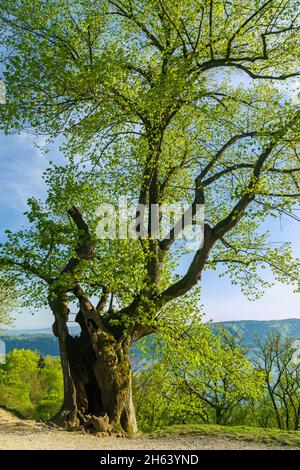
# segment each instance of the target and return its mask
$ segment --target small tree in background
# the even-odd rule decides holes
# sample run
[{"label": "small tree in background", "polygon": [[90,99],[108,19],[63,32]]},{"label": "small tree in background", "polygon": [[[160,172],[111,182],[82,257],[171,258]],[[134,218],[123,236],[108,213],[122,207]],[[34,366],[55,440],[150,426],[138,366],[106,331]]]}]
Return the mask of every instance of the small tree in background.
[{"label": "small tree in background", "polygon": [[[245,351],[234,336],[228,333],[224,328],[220,328],[218,332],[213,332],[209,325],[199,324],[194,308],[190,305],[194,314],[182,321],[186,309],[173,304],[171,308],[173,318],[169,318],[165,327],[152,344],[148,342],[149,356],[155,363],[145,367],[136,379],[139,385],[138,392],[136,397],[138,414],[141,409],[147,427],[159,426],[166,416],[168,424],[178,424],[188,422],[209,422],[219,424],[227,424],[236,409],[258,399],[263,394],[263,373],[255,369],[250,361],[245,356]],[[151,410],[151,403],[159,402],[162,396],[165,400],[161,410]],[[139,406],[139,399],[143,394],[147,395],[149,389],[152,400]],[[176,308],[179,308],[177,322],[174,320]],[[157,394],[155,399],[155,389]]]},{"label": "small tree in background", "polygon": [[257,366],[263,370],[265,377],[265,386],[267,394],[269,397],[269,406],[271,406],[275,415],[278,428],[290,430],[291,429],[298,430],[300,421],[300,350],[299,341],[288,337],[284,337],[277,333],[270,333],[265,341],[257,340],[256,343],[257,348],[254,349]]}]

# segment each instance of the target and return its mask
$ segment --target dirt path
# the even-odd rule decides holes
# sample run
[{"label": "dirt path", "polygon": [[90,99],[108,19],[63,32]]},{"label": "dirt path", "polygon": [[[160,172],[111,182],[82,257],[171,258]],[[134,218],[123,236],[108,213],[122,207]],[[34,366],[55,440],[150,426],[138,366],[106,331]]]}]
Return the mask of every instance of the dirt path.
[{"label": "dirt path", "polygon": [[[7,411],[0,409],[0,450],[28,450],[32,449],[47,450],[76,450],[166,450],[211,449],[209,450],[226,449],[271,449],[265,445],[244,440],[215,436],[207,436],[195,434],[174,435],[153,437],[142,436],[131,439],[111,437],[100,438],[90,435],[75,433],[71,433],[50,428],[43,424],[33,421],[21,420]],[[284,447],[276,447],[279,449]]]}]

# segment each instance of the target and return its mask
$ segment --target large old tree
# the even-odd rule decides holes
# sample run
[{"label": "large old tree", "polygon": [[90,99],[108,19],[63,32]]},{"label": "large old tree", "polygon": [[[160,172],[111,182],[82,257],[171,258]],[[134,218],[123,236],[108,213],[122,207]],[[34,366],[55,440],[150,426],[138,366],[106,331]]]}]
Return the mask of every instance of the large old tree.
[{"label": "large old tree", "polygon": [[[2,248],[2,266],[27,287],[27,303],[37,303],[47,298],[55,319],[53,330],[59,340],[64,378],[65,400],[55,422],[71,427],[82,425],[89,428],[95,422],[91,417],[107,414],[112,428],[132,433],[136,428],[131,396],[131,383],[128,350],[133,342],[155,330],[165,310],[172,310],[172,302],[191,291],[200,280],[204,268],[214,269],[220,263],[246,293],[256,295],[260,278],[260,266],[269,266],[278,280],[297,283],[298,273],[288,245],[272,244],[263,224],[268,217],[296,217],[293,208],[300,194],[299,118],[298,102],[290,92],[300,72],[299,1],[264,1],[179,0],[126,0],[118,1],[18,0],[14,2],[0,0],[0,25],[3,45],[3,64],[7,90],[7,104],[1,107],[1,125],[5,132],[27,130],[54,139],[60,136],[67,164],[48,171],[49,195],[45,206],[33,199],[28,215],[32,227],[15,234],[8,234],[8,241]],[[205,204],[204,240],[188,259],[189,265],[184,275],[179,275],[174,266],[184,251],[184,242],[174,242],[174,230],[165,238],[154,237],[141,240],[99,240],[96,235],[95,207],[103,202],[115,203],[122,194],[134,204],[156,205],[187,201],[193,210],[197,204]],[[82,329],[79,337],[70,336],[67,322],[75,308],[78,312],[75,319]]]}]

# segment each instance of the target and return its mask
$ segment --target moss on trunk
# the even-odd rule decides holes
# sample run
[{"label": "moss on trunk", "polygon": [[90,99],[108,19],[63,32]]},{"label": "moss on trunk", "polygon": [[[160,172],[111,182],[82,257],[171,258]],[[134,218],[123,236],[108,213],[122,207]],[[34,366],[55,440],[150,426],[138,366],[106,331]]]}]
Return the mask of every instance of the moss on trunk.
[{"label": "moss on trunk", "polygon": [[58,337],[64,378],[64,400],[61,410],[51,421],[57,425],[69,430],[76,429],[84,429],[89,432],[99,432],[106,433],[117,432],[132,436],[137,430],[135,415],[132,398],[131,371],[129,356],[129,341],[119,341],[106,330],[99,329],[93,322],[88,322],[80,311],[76,319],[81,327],[81,335],[74,337],[70,336],[67,327],[67,313],[62,311],[62,303],[60,306],[51,304],[52,310],[55,316],[55,321],[53,327],[54,334]]}]

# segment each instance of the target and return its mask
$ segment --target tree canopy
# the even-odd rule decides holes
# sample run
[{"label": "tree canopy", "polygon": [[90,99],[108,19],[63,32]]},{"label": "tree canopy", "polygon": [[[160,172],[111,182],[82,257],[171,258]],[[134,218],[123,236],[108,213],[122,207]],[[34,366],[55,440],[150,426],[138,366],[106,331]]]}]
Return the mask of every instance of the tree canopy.
[{"label": "tree canopy", "polygon": [[[65,136],[63,147],[73,166],[54,170],[51,177],[58,191],[55,204],[62,210],[73,205],[85,213],[84,193],[91,192],[85,184],[98,185],[98,200],[92,199],[95,206],[104,201],[116,201],[118,195],[125,195],[132,201],[163,204],[186,200],[191,204],[205,203],[205,242],[198,250],[185,276],[168,286],[154,288],[158,306],[187,291],[196,283],[205,264],[213,268],[219,263],[225,264],[233,277],[237,272],[245,292],[252,284],[259,264],[269,264],[280,280],[286,276],[296,282],[297,274],[292,268],[288,245],[276,248],[268,244],[267,235],[258,230],[260,225],[269,215],[290,214],[299,194],[299,128],[297,107],[273,83],[299,74],[297,2],[291,1],[284,5],[276,1],[225,4],[221,2],[188,2],[133,1],[57,2],[51,0],[41,2],[1,3],[1,24],[4,43],[9,54],[4,60],[8,99],[7,105],[1,108],[2,126],[5,130],[28,129],[54,137],[61,133]],[[172,237],[150,243],[138,258],[148,257],[146,277],[158,284],[158,274],[174,241]],[[30,219],[40,217],[39,228],[46,224],[45,215],[35,206]],[[246,87],[236,83],[239,72],[253,79]],[[47,227],[47,240],[42,241],[47,255],[51,237]],[[72,237],[61,237],[61,241],[72,245]],[[69,246],[60,250],[66,254]]]}]

